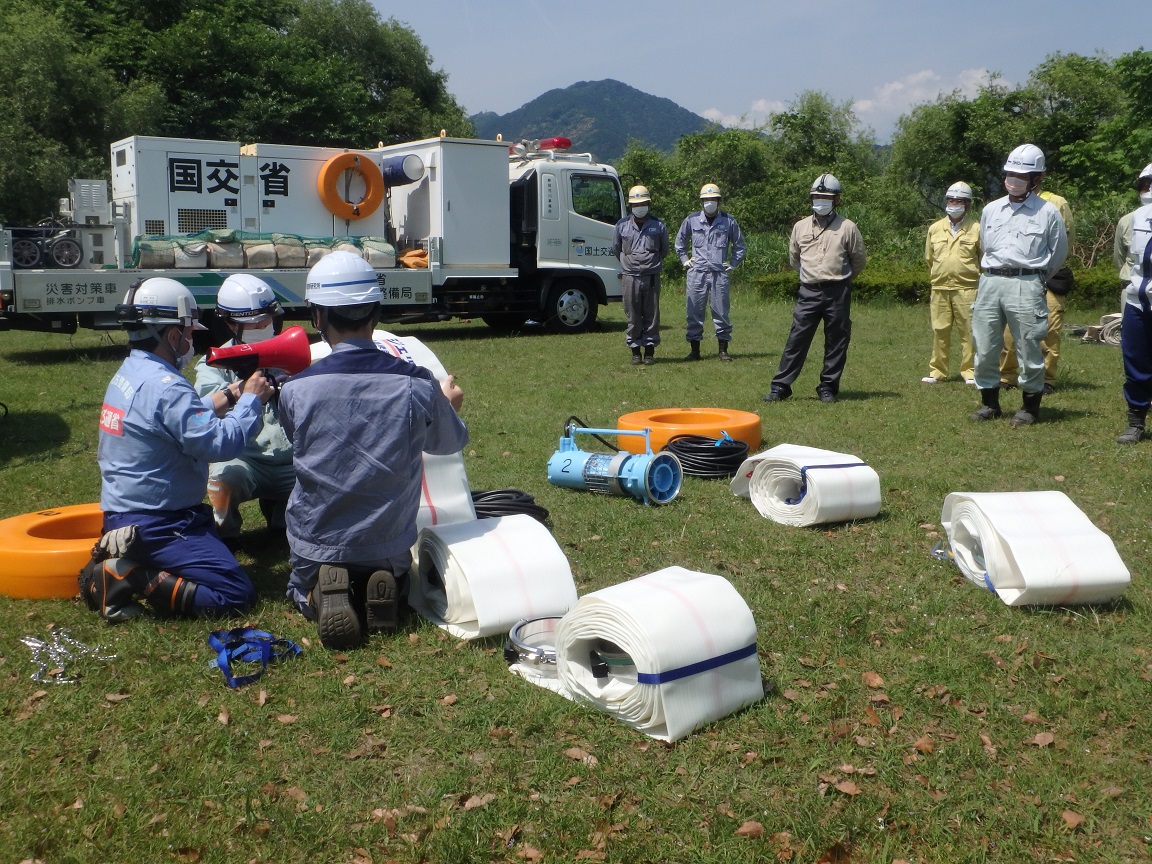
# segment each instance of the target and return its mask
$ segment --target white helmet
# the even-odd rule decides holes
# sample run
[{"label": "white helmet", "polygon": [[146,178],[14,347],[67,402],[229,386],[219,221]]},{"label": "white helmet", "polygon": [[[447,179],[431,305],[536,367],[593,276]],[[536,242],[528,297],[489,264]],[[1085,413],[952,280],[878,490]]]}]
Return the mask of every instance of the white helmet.
[{"label": "white helmet", "polygon": [[959,199],[971,202],[973,199],[973,191],[970,185],[962,181],[957,181],[947,189],[945,199]]},{"label": "white helmet", "polygon": [[216,311],[220,318],[241,323],[254,323],[261,322],[271,316],[279,316],[282,312],[273,290],[265,281],[251,274],[237,273],[226,278],[218,291]]},{"label": "white helmet", "polygon": [[700,191],[699,197],[701,200],[710,199],[718,199],[722,198],[720,188],[715,183],[708,183],[703,185]]},{"label": "white helmet", "polygon": [[1147,178],[1152,177],[1152,163],[1148,164],[1150,165],[1145,166],[1138,176],[1138,181]]},{"label": "white helmet", "polygon": [[332,251],[310,269],[306,284],[306,301],[312,305],[327,307],[345,307],[380,302],[382,295],[376,272],[368,262],[358,255],[345,251]]},{"label": "white helmet", "polygon": [[1022,144],[1010,152],[1002,170],[1006,172],[1026,174],[1045,172],[1045,155],[1037,146],[1030,144]]},{"label": "white helmet", "polygon": [[651,203],[651,197],[648,188],[643,185],[635,185],[629,189],[628,196],[628,205],[648,204]]},{"label": "white helmet", "polygon": [[130,333],[130,339],[160,338],[158,327],[167,325],[192,326],[198,330],[207,330],[205,326],[198,322],[199,310],[195,297],[187,287],[174,279],[165,277],[148,278],[129,289],[124,303],[116,308],[118,320]]},{"label": "white helmet", "polygon": [[840,195],[842,191],[842,187],[839,180],[835,176],[830,173],[823,173],[812,184],[810,191],[810,195],[818,194],[825,195]]}]

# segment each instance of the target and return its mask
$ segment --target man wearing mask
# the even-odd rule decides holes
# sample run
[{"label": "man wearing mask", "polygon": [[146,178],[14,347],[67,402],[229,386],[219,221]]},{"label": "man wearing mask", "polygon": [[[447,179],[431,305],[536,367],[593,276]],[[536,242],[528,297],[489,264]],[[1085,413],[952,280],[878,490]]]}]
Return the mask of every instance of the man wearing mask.
[{"label": "man wearing mask", "polygon": [[[1135,210],[1121,217],[1117,224],[1114,237],[1113,259],[1118,269],[1123,303],[1123,296],[1128,287],[1132,273],[1132,263],[1128,257],[1132,241],[1132,227]],[[1141,207],[1152,204],[1152,163],[1142,170],[1137,179],[1136,187]]]},{"label": "man wearing mask", "polygon": [[1024,144],[1011,151],[1004,166],[1004,187],[1009,194],[986,205],[981,214],[982,273],[972,314],[975,346],[975,377],[983,405],[969,417],[976,421],[988,421],[1002,416],[999,399],[999,362],[1006,324],[1014,339],[1021,373],[1019,379],[1023,395],[1023,407],[1009,421],[1013,429],[1038,423],[1044,383],[1043,341],[1048,331],[1048,310],[1045,298],[1045,281],[1063,265],[1069,250],[1064,222],[1055,206],[1041,199],[1034,191],[1045,169],[1044,153],[1032,144]]},{"label": "man wearing mask", "polygon": [[1123,294],[1121,341],[1125,377],[1124,394],[1128,409],[1127,427],[1116,440],[1121,444],[1137,444],[1144,435],[1147,414],[1152,400],[1152,195],[1149,190],[1152,183],[1152,163],[1141,172],[1138,182],[1142,206],[1125,217],[1128,221],[1126,260],[1129,282]]},{"label": "man wearing mask", "polygon": [[629,190],[628,201],[631,213],[615,225],[612,254],[619,259],[621,267],[622,297],[626,318],[626,343],[631,350],[631,365],[652,365],[654,361],[654,349],[660,343],[659,316],[660,273],[663,259],[669,251],[668,231],[664,222],[650,214],[651,197],[646,186],[636,185]]},{"label": "man wearing mask", "polygon": [[123,621],[144,611],[136,600],[143,596],[158,614],[190,616],[239,612],[249,607],[255,596],[250,579],[217,535],[210,508],[204,504],[209,462],[230,459],[240,454],[261,428],[262,405],[272,396],[272,387],[263,375],[250,376],[228,411],[228,398],[220,391],[202,399],[180,372],[192,358],[192,332],[200,328],[196,300],[186,286],[170,278],[151,278],[132,287],[116,314],[129,333],[132,349],[107,388],[99,420],[98,460],[102,477],[103,536],[77,579],[85,603],[109,622]]},{"label": "man wearing mask", "polygon": [[[280,423],[278,397],[274,395],[263,408],[263,427],[237,458],[209,465],[208,496],[220,536],[227,541],[239,538],[242,521],[239,504],[256,498],[269,528],[281,532],[285,529],[285,505],[295,483],[291,444]],[[265,281],[251,274],[233,274],[224,281],[217,294],[216,313],[233,334],[233,339],[221,347],[262,342],[275,336],[282,313],[273,290]],[[220,391],[229,405],[234,404],[243,386],[239,376],[226,368],[207,365],[203,357],[195,368],[195,387],[201,398]]]},{"label": "man wearing mask", "polygon": [[823,320],[825,340],[824,362],[817,388],[818,399],[825,403],[835,403],[846,360],[851,328],[850,309],[852,281],[866,266],[865,246],[857,226],[834,210],[840,202],[842,187],[837,178],[825,172],[816,179],[809,190],[813,216],[802,218],[793,227],[789,247],[789,265],[799,272],[800,286],[791,329],[770,391],[763,399],[767,402],[780,402],[792,396],[791,386],[800,373],[818,325]]},{"label": "man wearing mask", "polygon": [[[1045,396],[1055,392],[1056,374],[1059,360],[1065,307],[1065,297],[1073,289],[1073,275],[1071,269],[1065,266],[1054,272],[1047,280],[1045,298],[1048,311],[1048,334],[1042,342],[1045,369],[1043,391]],[[1011,332],[1006,332],[1004,346],[1000,359],[1001,388],[1008,388],[1017,384],[1019,375],[1019,367]],[[1040,198],[1055,206],[1063,221],[1070,246],[1073,235],[1073,217],[1071,207],[1065,198],[1053,192],[1041,190],[1038,182],[1034,190]]]},{"label": "man wearing mask", "polygon": [[745,254],[745,246],[739,226],[733,217],[719,209],[721,194],[717,184],[707,183],[700,190],[701,210],[686,217],[678,232],[675,243],[675,252],[687,270],[686,287],[686,338],[690,346],[687,361],[700,361],[700,343],[703,331],[703,316],[706,303],[710,306],[721,362],[732,360],[728,350],[732,329],[729,317],[730,305],[730,284],[729,273],[739,265]]},{"label": "man wearing mask", "polygon": [[930,320],[934,335],[929,374],[920,380],[924,383],[936,383],[947,378],[953,327],[959,332],[961,344],[960,374],[966,384],[974,384],[974,353],[971,328],[971,309],[975,300],[980,271],[980,239],[978,222],[967,218],[973,198],[971,185],[956,181],[946,192],[946,216],[930,225],[926,239],[925,258],[930,270]]}]

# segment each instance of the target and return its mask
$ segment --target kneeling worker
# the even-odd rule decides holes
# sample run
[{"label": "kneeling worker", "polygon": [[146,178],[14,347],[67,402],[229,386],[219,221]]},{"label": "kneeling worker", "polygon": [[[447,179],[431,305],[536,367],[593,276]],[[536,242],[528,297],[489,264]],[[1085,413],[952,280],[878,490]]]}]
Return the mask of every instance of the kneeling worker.
[{"label": "kneeling worker", "polygon": [[202,399],[180,372],[192,357],[192,331],[199,328],[197,303],[188,288],[170,278],[151,278],[133,287],[117,311],[129,335],[132,350],[108,386],[100,414],[98,457],[102,478],[103,536],[78,578],[80,593],[89,606],[111,622],[126,620],[143,611],[136,598],[144,597],[157,612],[189,616],[243,611],[255,600],[250,579],[217,534],[210,508],[204,504],[209,463],[238,456],[261,428],[262,405],[271,397],[272,387],[263,375],[254,375],[242,385],[230,385],[236,405],[222,417],[218,417],[230,400],[221,392]]},{"label": "kneeling worker", "polygon": [[457,414],[464,396],[450,376],[441,386],[429,371],[377,349],[371,335],[379,319],[381,292],[374,269],[353,253],[332,252],[309,271],[306,293],[314,325],[333,351],[283,385],[280,398],[281,421],[292,442],[297,480],[289,501],[287,527],[292,566],[288,595],[307,618],[317,621],[319,638],[325,648],[342,649],[362,645],[369,630],[395,631],[416,537],[422,470],[421,453],[448,454],[461,450],[468,440],[467,428]]},{"label": "kneeling worker", "polygon": [[[291,444],[280,423],[278,397],[274,394],[264,407],[262,430],[237,458],[211,464],[209,469],[208,494],[219,534],[225,540],[239,538],[242,521],[239,504],[256,498],[269,528],[283,532],[285,525],[285,507],[295,481]],[[217,314],[233,333],[234,339],[223,346],[258,343],[274,337],[282,312],[271,287],[263,280],[250,274],[233,274],[223,281],[217,296]],[[195,369],[195,388],[202,397],[221,391],[230,404],[235,402],[235,394],[240,381],[239,376],[226,368],[211,366],[202,357]]]}]

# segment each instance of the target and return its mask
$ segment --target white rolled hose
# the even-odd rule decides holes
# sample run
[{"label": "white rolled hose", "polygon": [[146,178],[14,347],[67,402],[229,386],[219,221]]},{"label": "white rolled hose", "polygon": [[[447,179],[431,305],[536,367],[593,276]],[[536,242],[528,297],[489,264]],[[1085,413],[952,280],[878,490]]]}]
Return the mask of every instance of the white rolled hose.
[{"label": "white rolled hose", "polygon": [[750,499],[761,515],[781,524],[797,526],[843,522],[874,517],[879,512],[881,504],[880,481],[875,471],[854,455],[789,444],[782,444],[747,458],[729,485],[734,495]]},{"label": "white rolled hose", "polygon": [[954,559],[967,579],[995,593],[1007,606],[1107,603],[1120,597],[1132,579],[1111,540],[1063,492],[1039,491],[1010,493],[950,493],[944,500],[941,518]]},{"label": "white rolled hose", "polygon": [[459,638],[472,639],[508,631],[518,620],[565,614],[576,602],[577,595],[569,563],[548,529],[529,515],[517,514],[502,517],[424,528],[418,537],[419,560],[412,577],[409,602],[421,615]]},{"label": "white rolled hose", "polygon": [[[477,519],[468,482],[462,453],[445,455],[422,454],[423,472],[419,510],[417,516],[417,528],[471,521]],[[372,341],[383,351],[430,370],[439,382],[443,382],[449,375],[434,353],[416,337],[400,337],[384,330],[375,330]],[[331,349],[326,342],[311,345],[312,362],[330,355]]]},{"label": "white rolled hose", "polygon": [[556,667],[561,690],[569,698],[592,705],[629,726],[665,742],[678,740],[699,726],[721,718],[763,698],[763,687],[756,647],[757,629],[750,609],[732,585],[722,577],[675,567],[670,567],[584,596],[556,627]]}]

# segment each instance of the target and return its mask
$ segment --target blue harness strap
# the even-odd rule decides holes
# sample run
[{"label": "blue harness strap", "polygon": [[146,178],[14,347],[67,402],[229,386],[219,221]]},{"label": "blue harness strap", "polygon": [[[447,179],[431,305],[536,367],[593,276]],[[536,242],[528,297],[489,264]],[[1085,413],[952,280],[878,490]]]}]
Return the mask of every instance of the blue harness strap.
[{"label": "blue harness strap", "polygon": [[[253,682],[260,678],[268,664],[295,657],[301,652],[300,647],[290,640],[278,639],[268,632],[252,628],[241,627],[228,630],[213,631],[207,638],[207,642],[218,654],[209,663],[209,668],[220,668],[229,687],[234,689]],[[241,663],[260,663],[260,669],[247,675],[233,676],[230,665],[234,662]]]},{"label": "blue harness strap", "polygon": [[805,498],[807,491],[807,472],[811,470],[824,469],[835,469],[857,467],[868,467],[866,463],[862,462],[854,463],[826,464],[825,465],[803,466],[801,469],[801,487],[798,497],[785,499],[785,503],[793,506],[798,504]]},{"label": "blue harness strap", "polygon": [[657,685],[677,680],[715,669],[754,655],[758,650],[755,642],[748,646],[702,661],[659,673],[637,673],[637,682],[641,684],[652,684]]}]

